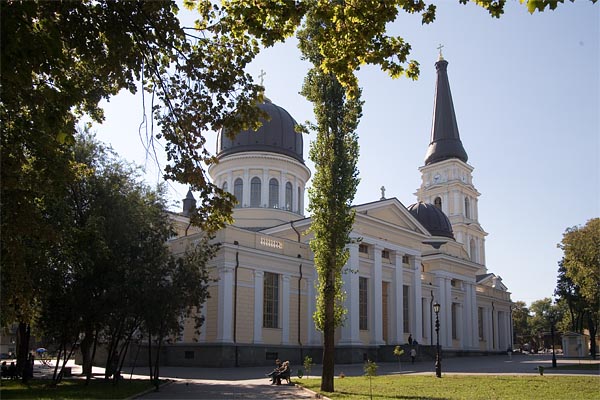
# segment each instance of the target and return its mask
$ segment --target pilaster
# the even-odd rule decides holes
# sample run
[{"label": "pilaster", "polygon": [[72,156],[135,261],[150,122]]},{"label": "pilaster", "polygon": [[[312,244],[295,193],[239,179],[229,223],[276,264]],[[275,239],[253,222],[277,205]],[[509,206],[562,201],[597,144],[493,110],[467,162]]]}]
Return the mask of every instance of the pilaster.
[{"label": "pilaster", "polygon": [[341,337],[339,343],[340,346],[357,345],[361,345],[359,330],[359,274],[358,276],[359,262],[358,243],[352,243],[348,245],[349,251],[349,259],[344,269],[346,270],[343,274],[344,288],[346,292],[345,306],[347,311],[346,320],[341,330]]},{"label": "pilaster", "polygon": [[223,311],[218,315],[217,326],[217,336],[216,341],[224,343],[232,343],[232,336],[233,306],[232,296],[233,294],[233,268],[225,266],[218,269],[219,278],[218,285],[218,309]]},{"label": "pilaster", "polygon": [[372,335],[371,338],[372,343],[378,345],[384,344],[383,340],[382,331],[383,318],[382,313],[382,253],[383,247],[379,245],[374,245],[374,265],[372,279],[372,294],[373,292],[372,301],[371,312],[372,317],[370,322]]},{"label": "pilaster", "polygon": [[264,271],[255,270],[254,273],[254,330],[253,343],[262,343],[263,341],[262,335],[263,319],[263,309],[264,287]]},{"label": "pilaster", "polygon": [[289,332],[290,328],[289,324],[290,308],[290,275],[282,275],[282,316],[281,320],[282,336],[282,344],[289,344]]},{"label": "pilaster", "polygon": [[413,271],[413,290],[414,298],[413,302],[414,306],[414,311],[413,318],[414,324],[412,328],[413,334],[413,338],[420,343],[423,342],[422,331],[422,297],[421,274],[421,258],[414,256],[410,258],[411,268]]}]

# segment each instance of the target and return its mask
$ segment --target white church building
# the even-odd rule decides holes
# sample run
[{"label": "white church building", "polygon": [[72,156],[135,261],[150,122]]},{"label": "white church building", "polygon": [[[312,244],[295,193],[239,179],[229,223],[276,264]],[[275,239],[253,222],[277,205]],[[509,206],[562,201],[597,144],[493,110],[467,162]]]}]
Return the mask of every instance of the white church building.
[{"label": "white church building", "polygon": [[[393,346],[407,344],[409,336],[419,344],[419,357],[433,357],[436,341],[434,303],[439,303],[439,341],[444,355],[504,352],[512,346],[511,297],[500,277],[486,269],[485,233],[478,220],[478,192],[472,180],[473,167],[467,163],[467,155],[460,138],[447,75],[448,62],[441,57],[436,63],[437,77],[432,132],[424,163],[420,168],[422,182],[416,193],[416,203],[407,207],[394,197],[354,206],[356,216],[351,236],[360,240],[348,246],[350,255],[343,278],[347,313],[344,324],[336,330],[336,363],[362,362],[367,358],[377,361],[394,361]],[[296,122],[286,110],[267,100],[259,106],[272,118],[256,132],[242,131],[232,140],[221,131],[217,144],[218,163],[209,168],[214,183],[235,195],[238,202],[233,215],[235,223],[218,232],[215,241],[222,244],[218,254],[211,262],[210,271],[215,280],[210,287],[210,298],[200,311],[206,319],[199,334],[195,332],[192,321],[188,321],[182,335],[165,348],[163,360],[167,365],[224,366],[272,365],[274,358],[287,359],[298,365],[307,354],[316,362],[321,362],[322,338],[312,319],[316,301],[315,282],[318,278],[313,263],[313,255],[309,247],[311,218],[304,215],[304,195],[311,172],[304,163],[303,137],[294,130]],[[189,192],[182,213],[173,216],[182,234],[170,242],[173,252],[181,252],[202,233],[184,231],[188,224],[186,212],[195,200]]]}]

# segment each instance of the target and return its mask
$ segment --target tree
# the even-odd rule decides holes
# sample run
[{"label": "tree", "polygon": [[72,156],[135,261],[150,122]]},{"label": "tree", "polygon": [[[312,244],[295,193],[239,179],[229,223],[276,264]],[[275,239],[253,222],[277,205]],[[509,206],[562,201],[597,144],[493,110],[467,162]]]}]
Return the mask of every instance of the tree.
[{"label": "tree", "polygon": [[[314,264],[318,274],[316,310],[313,317],[318,330],[322,331],[324,336],[323,367],[321,390],[333,392],[335,353],[335,328],[341,325],[345,311],[343,307],[344,296],[343,291],[342,270],[349,256],[347,245],[350,241],[349,234],[352,229],[354,218],[352,203],[359,182],[356,164],[358,160],[358,147],[357,136],[355,132],[361,113],[362,103],[357,99],[348,99],[342,86],[333,74],[321,72],[316,66],[310,71],[305,80],[302,94],[313,103],[317,125],[317,137],[310,150],[310,158],[314,161],[316,168],[312,186],[309,190],[309,210],[312,214],[312,223],[310,229],[314,234],[314,239],[309,243],[314,254]],[[305,56],[315,65],[318,59],[318,54],[312,46],[312,37],[321,29],[317,23],[308,17],[305,28],[301,35],[301,47]]]},{"label": "tree", "polygon": [[565,252],[559,268],[559,284],[557,289],[566,301],[570,301],[570,307],[581,310],[585,316],[585,322],[590,334],[591,345],[590,352],[594,359],[597,351],[595,339],[600,319],[600,218],[592,218],[583,227],[577,226],[566,229],[561,242],[557,246]]},{"label": "tree", "polygon": [[[256,43],[244,37],[233,37],[222,29],[217,14],[204,26],[197,29],[180,27],[175,1],[134,1],[89,0],[74,2],[23,1],[11,0],[0,6],[1,28],[1,59],[10,61],[1,64],[0,134],[1,230],[1,290],[2,327],[19,322],[18,369],[22,368],[28,349],[30,325],[39,310],[41,272],[48,263],[49,250],[59,236],[55,225],[47,218],[45,209],[54,197],[63,198],[65,189],[77,179],[78,170],[72,160],[69,147],[74,141],[76,125],[84,115],[100,123],[104,117],[99,102],[125,89],[135,94],[139,80],[150,97],[151,112],[161,128],[155,137],[146,138],[150,148],[154,139],[165,138],[168,161],[164,177],[187,184],[201,195],[192,220],[210,232],[229,221],[233,198],[206,180],[205,167],[216,161],[205,148],[204,131],[224,126],[231,132],[257,125],[258,115],[255,100],[260,92],[243,69],[256,51]],[[210,1],[197,1],[204,14],[211,10]]]},{"label": "tree", "polygon": [[[135,334],[147,331],[147,337],[158,340],[159,347],[165,337],[182,330],[180,317],[200,308],[208,296],[208,274],[205,265],[214,255],[219,246],[210,243],[212,236],[207,234],[183,254],[172,255],[167,240],[174,235],[167,209],[164,191],[151,189],[141,182],[135,168],[126,164],[94,139],[93,135],[84,132],[77,136],[73,148],[74,161],[83,172],[69,187],[64,198],[58,199],[47,209],[48,217],[61,226],[61,236],[50,249],[48,256],[48,280],[40,296],[39,328],[44,335],[54,341],[61,354],[63,368],[76,347],[80,347],[83,358],[83,370],[89,380],[97,342],[103,342],[107,348],[105,379],[112,377],[116,380]],[[55,385],[61,380],[63,374],[57,363],[54,378]],[[156,381],[158,374],[158,359],[150,376]],[[202,319],[198,317],[195,321],[198,329]]]},{"label": "tree", "polygon": [[513,324],[514,333],[517,344],[521,345],[525,344],[528,337],[530,333],[529,326],[529,310],[526,305],[525,301],[516,301],[513,306],[514,307],[512,312]]}]

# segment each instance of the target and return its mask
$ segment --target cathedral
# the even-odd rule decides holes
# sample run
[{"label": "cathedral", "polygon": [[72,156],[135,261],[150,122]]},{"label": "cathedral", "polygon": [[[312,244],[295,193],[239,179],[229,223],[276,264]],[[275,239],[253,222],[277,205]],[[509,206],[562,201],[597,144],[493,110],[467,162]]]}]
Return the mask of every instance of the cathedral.
[{"label": "cathedral", "polygon": [[[363,362],[366,358],[377,361],[394,361],[393,350],[396,345],[406,346],[410,338],[423,357],[432,356],[438,339],[444,355],[502,353],[512,346],[512,322],[510,294],[499,276],[487,270],[485,258],[485,233],[478,220],[478,192],[472,180],[473,170],[460,138],[447,73],[448,62],[441,56],[436,63],[437,77],[431,136],[423,166],[419,167],[422,181],[416,192],[416,203],[407,207],[394,197],[386,198],[383,189],[381,199],[354,206],[356,215],[351,237],[356,239],[348,248],[350,256],[343,275],[346,315],[343,325],[336,330],[336,363]],[[209,173],[214,183],[236,197],[237,204],[233,214],[234,222],[217,233],[215,241],[222,245],[209,267],[214,281],[210,287],[210,297],[199,312],[206,318],[199,334],[194,331],[193,321],[184,321],[185,329],[175,341],[166,347],[163,361],[168,365],[229,367],[272,364],[277,357],[299,365],[307,354],[317,363],[321,360],[322,338],[313,321],[317,276],[309,243],[311,218],[304,215],[306,185],[312,173],[304,163],[303,137],[294,130],[296,123],[290,113],[268,100],[259,106],[271,117],[257,132],[242,131],[233,140],[220,131],[217,143],[218,164],[210,166]],[[195,201],[191,191],[184,200],[183,212],[172,215],[180,234],[169,243],[174,253],[182,252],[203,233],[188,231],[187,212]],[[435,328],[436,318],[439,322],[439,340]]]}]

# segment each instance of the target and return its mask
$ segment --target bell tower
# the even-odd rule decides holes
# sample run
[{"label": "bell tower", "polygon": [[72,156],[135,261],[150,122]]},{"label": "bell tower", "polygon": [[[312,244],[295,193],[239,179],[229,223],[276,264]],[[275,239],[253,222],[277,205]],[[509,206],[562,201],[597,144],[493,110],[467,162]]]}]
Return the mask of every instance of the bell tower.
[{"label": "bell tower", "polygon": [[441,209],[448,217],[451,223],[456,241],[462,243],[471,260],[481,265],[485,270],[485,238],[487,234],[481,227],[478,220],[478,198],[480,194],[473,184],[472,177],[473,167],[467,163],[468,156],[460,139],[457,121],[452,99],[447,72],[448,63],[443,57],[440,50],[439,60],[435,63],[437,75],[431,136],[425,159],[425,165],[419,168],[422,176],[422,182],[416,193],[418,201],[433,204]]}]

